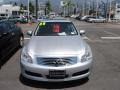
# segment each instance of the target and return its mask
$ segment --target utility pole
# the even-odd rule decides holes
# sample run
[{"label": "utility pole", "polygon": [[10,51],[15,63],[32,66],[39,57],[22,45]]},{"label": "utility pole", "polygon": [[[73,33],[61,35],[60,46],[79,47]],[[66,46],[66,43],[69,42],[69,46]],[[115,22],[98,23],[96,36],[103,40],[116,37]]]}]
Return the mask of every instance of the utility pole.
[{"label": "utility pole", "polygon": [[29,0],[28,1],[28,23],[30,19],[29,14],[30,13],[29,8]]},{"label": "utility pole", "polygon": [[36,0],[36,20],[38,17],[38,0]]},{"label": "utility pole", "polygon": [[91,9],[91,4],[92,3],[88,2],[88,16],[89,14],[89,13]]},{"label": "utility pole", "polygon": [[95,2],[97,3],[96,12],[96,18],[98,15],[98,10],[99,12],[98,7],[99,7],[98,0]]},{"label": "utility pole", "polygon": [[108,19],[108,0],[107,0],[106,7],[106,19]]},{"label": "utility pole", "polygon": [[82,14],[84,17],[85,13],[85,3],[83,1],[82,10]]},{"label": "utility pole", "polygon": [[84,8],[85,9],[84,12],[86,16],[87,14],[87,1],[85,0],[85,1],[84,5],[85,3]]},{"label": "utility pole", "polygon": [[110,23],[111,19],[111,9],[112,1],[110,0],[109,11],[109,18],[108,20]]},{"label": "utility pole", "polygon": [[93,15],[94,17],[95,6],[95,2],[96,1],[92,0],[92,9]]}]

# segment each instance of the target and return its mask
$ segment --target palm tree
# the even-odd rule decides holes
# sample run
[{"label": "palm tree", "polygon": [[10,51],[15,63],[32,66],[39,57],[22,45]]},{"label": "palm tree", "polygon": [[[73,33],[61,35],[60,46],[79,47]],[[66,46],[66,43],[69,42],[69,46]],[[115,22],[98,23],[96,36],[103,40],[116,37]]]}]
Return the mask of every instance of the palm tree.
[{"label": "palm tree", "polygon": [[67,7],[68,13],[68,17],[71,13],[71,9],[74,5],[75,6],[73,2],[70,0],[65,0],[66,4],[65,7]]},{"label": "palm tree", "polygon": [[29,4],[30,15],[31,14],[35,13],[34,12],[34,8],[35,9],[33,4],[32,3],[31,1]]},{"label": "palm tree", "polygon": [[50,1],[48,1],[50,0],[46,1],[45,6],[45,15],[50,13],[51,10],[52,12],[52,7]]}]

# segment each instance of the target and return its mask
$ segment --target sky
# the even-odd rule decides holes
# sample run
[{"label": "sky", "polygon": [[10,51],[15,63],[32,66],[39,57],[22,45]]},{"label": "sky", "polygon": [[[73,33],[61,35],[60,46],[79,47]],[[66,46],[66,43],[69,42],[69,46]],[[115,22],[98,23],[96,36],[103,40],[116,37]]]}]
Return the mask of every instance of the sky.
[{"label": "sky", "polygon": [[[29,0],[0,0],[1,3],[1,1],[8,2],[14,2],[23,3],[27,4],[27,1]],[[59,5],[61,0],[50,0],[51,3],[55,5]],[[73,0],[71,1],[78,1],[76,2],[84,1],[86,0]],[[37,1],[44,2],[48,0],[46,0],[39,0]],[[108,1],[106,0],[98,0],[99,1]],[[87,0],[88,1],[93,1],[91,0]],[[34,1],[36,0],[32,0],[30,1]],[[120,1],[120,0],[116,0],[116,1]],[[93,0],[95,1],[97,1],[95,0]],[[109,1],[111,0],[107,0]]]}]

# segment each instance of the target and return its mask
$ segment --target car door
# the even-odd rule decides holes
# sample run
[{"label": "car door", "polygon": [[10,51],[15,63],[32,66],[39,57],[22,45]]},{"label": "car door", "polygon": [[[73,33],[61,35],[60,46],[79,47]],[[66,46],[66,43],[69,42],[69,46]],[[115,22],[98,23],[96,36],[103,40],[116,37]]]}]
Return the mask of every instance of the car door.
[{"label": "car door", "polygon": [[6,51],[6,50],[9,46],[9,32],[6,28],[6,26],[4,22],[1,22],[0,25],[0,57],[1,59],[4,55]]},{"label": "car door", "polygon": [[11,44],[15,47],[19,45],[20,37],[22,33],[21,28],[17,26],[13,23],[9,22],[10,29],[11,33]]},{"label": "car door", "polygon": [[11,48],[16,48],[13,46],[17,45],[16,42],[17,44],[16,39],[18,39],[17,33],[15,32],[17,32],[15,24],[11,22],[7,22],[7,26],[9,27],[10,38],[9,43],[11,46]]}]

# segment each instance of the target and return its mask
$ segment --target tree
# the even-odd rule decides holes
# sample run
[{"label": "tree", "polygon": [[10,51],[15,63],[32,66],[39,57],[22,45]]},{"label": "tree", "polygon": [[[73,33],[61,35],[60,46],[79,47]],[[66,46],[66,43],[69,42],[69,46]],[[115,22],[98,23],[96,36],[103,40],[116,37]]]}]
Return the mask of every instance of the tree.
[{"label": "tree", "polygon": [[17,6],[17,3],[15,1],[14,6]]},{"label": "tree", "polygon": [[65,0],[66,4],[65,7],[67,7],[68,13],[68,17],[70,14],[70,9],[74,6],[75,6],[73,2],[70,0]]},{"label": "tree", "polygon": [[52,12],[52,7],[50,1],[48,1],[50,0],[46,1],[45,6],[45,15],[50,13],[51,10]]},{"label": "tree", "polygon": [[34,9],[35,9],[33,4],[30,2],[29,4],[29,8],[30,14],[34,13]]},{"label": "tree", "polygon": [[23,14],[24,10],[23,12],[24,8],[24,6],[21,2],[20,9],[20,13]]},{"label": "tree", "polygon": [[23,10],[24,6],[21,2],[20,9],[21,10]]}]

